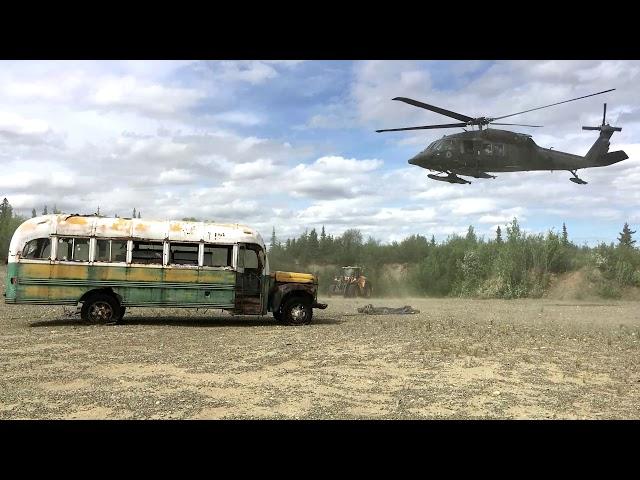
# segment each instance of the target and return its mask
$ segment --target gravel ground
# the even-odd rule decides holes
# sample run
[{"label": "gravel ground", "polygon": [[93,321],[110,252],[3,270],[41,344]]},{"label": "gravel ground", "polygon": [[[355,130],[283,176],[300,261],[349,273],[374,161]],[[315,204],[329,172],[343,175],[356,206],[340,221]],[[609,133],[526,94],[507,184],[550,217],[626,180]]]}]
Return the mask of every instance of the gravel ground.
[{"label": "gravel ground", "polygon": [[[307,419],[354,418],[415,419],[454,418],[640,418],[640,304],[636,302],[595,303],[542,300],[383,299],[353,300],[330,298],[328,310],[316,310],[313,325],[301,327],[279,326],[270,317],[232,317],[219,311],[132,308],[122,326],[86,326],[61,306],[0,305],[0,419],[134,419],[303,418]],[[356,309],[369,302],[379,306],[414,306],[421,314],[375,316],[358,314]]]}]

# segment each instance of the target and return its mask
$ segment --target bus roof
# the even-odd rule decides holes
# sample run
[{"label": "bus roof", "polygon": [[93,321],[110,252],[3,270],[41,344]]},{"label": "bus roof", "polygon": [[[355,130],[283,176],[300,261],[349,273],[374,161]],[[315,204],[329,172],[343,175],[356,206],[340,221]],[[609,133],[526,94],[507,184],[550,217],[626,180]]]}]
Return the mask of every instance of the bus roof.
[{"label": "bus roof", "polygon": [[255,230],[247,226],[239,224],[227,224],[208,222],[174,221],[164,221],[140,219],[61,214],[37,216],[24,222],[17,228],[11,243],[16,246],[32,239],[51,235],[84,236],[91,236],[109,238],[125,238],[153,240],[161,241],[166,239],[173,242],[189,241],[225,244],[234,244],[239,242],[260,244],[265,249],[264,242],[260,234]]}]

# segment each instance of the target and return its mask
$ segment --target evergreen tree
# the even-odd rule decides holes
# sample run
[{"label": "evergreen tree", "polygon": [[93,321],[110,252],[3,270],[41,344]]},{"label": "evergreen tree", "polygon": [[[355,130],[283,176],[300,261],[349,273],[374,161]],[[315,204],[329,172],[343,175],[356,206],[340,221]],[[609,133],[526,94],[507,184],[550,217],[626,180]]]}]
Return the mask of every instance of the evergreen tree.
[{"label": "evergreen tree", "polygon": [[269,253],[272,253],[276,247],[277,245],[277,239],[275,231],[275,227],[272,227],[272,234],[271,238],[270,243]]},{"label": "evergreen tree", "polygon": [[566,246],[568,243],[568,235],[566,226],[564,222],[563,221],[562,232],[562,244]]},{"label": "evergreen tree", "polygon": [[33,208],[32,211],[32,218],[36,217],[37,215],[37,213],[35,208]]},{"label": "evergreen tree", "polygon": [[0,222],[4,224],[6,222],[12,217],[12,208],[10,204],[9,203],[7,198],[4,198],[1,204],[0,205]]},{"label": "evergreen tree", "polygon": [[499,225],[496,230],[496,243],[501,244],[503,243],[501,229]]},{"label": "evergreen tree", "polygon": [[432,234],[431,242],[430,243],[432,247],[435,247],[436,245],[435,235]]},{"label": "evergreen tree", "polygon": [[59,214],[61,213],[57,208],[56,204],[54,204],[53,210],[53,214]]},{"label": "evergreen tree", "polygon": [[47,206],[45,203],[44,208],[42,214],[43,215],[47,215],[48,213]]},{"label": "evergreen tree", "polygon": [[329,259],[327,258],[330,253],[329,237],[326,234],[324,225],[323,224],[319,240],[319,257],[323,263],[328,263]]},{"label": "evergreen tree", "polygon": [[475,234],[475,232],[473,226],[470,225],[467,232],[466,237],[467,242],[474,243],[474,245],[477,241],[477,238]]},{"label": "evergreen tree", "polygon": [[512,221],[510,226],[507,226],[507,239],[511,242],[517,241],[520,240],[521,236],[521,229],[517,220],[518,219],[514,217]]},{"label": "evergreen tree", "polygon": [[137,218],[140,219],[141,217],[141,215],[140,211],[138,211]]},{"label": "evergreen tree", "polygon": [[623,229],[618,240],[618,245],[622,247],[627,247],[632,248],[637,241],[632,239],[632,235],[636,233],[636,231],[631,231],[629,227],[627,222],[624,223]]},{"label": "evergreen tree", "polygon": [[133,209],[132,218],[135,219],[136,217],[136,208],[134,207]]},{"label": "evergreen tree", "polygon": [[310,259],[314,261],[318,258],[320,251],[320,246],[318,236],[314,227],[309,234],[308,239],[308,254]]}]

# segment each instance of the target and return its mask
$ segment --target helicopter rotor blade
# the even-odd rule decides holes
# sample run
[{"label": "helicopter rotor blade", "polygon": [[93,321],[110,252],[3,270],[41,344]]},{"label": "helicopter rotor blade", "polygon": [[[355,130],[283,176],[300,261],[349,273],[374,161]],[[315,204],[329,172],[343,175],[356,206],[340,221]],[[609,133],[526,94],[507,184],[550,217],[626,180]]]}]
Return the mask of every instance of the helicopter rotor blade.
[{"label": "helicopter rotor blade", "polygon": [[444,115],[455,119],[461,121],[468,122],[474,120],[474,118],[438,107],[424,103],[419,101],[404,97],[396,97],[391,100],[400,101],[417,107],[422,108]]},{"label": "helicopter rotor blade", "polygon": [[467,125],[466,123],[455,123],[451,124],[431,125],[413,127],[399,128],[393,129],[389,129],[375,130],[379,133],[382,132],[397,131],[416,130],[429,129],[450,128],[463,127]]},{"label": "helicopter rotor blade", "polygon": [[496,120],[505,118],[541,109],[546,108],[557,105],[570,102],[581,99],[601,94],[609,92],[616,89],[610,89],[603,91],[583,96],[568,100],[563,101],[548,105],[527,110],[507,115],[492,118],[492,120]]},{"label": "helicopter rotor blade", "polygon": [[514,126],[533,127],[544,127],[541,125],[533,125],[521,124],[507,123],[503,123],[491,122],[492,125],[509,125]]}]

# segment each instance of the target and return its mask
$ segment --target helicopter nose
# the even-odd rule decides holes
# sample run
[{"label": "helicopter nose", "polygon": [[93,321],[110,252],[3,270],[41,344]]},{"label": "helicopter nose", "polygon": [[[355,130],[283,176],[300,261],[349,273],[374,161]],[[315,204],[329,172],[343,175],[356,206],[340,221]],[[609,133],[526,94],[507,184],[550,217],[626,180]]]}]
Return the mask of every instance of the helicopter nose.
[{"label": "helicopter nose", "polygon": [[424,154],[423,153],[420,153],[408,160],[408,164],[420,166],[426,159]]}]

